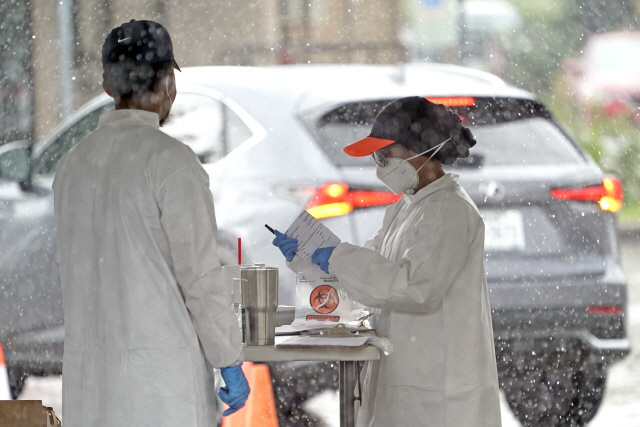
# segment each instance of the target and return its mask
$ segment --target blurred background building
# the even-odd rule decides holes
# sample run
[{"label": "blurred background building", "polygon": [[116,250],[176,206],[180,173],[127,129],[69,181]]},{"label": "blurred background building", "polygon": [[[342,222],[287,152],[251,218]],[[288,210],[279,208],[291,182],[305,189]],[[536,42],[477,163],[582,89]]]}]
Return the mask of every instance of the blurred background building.
[{"label": "blurred background building", "polygon": [[[202,1],[180,0],[139,0],[134,2],[121,0],[4,0],[0,6],[1,19],[0,32],[10,49],[0,52],[0,81],[4,82],[0,94],[3,109],[11,109],[0,114],[4,121],[0,135],[0,144],[17,139],[42,137],[68,113],[101,92],[101,45],[107,33],[114,27],[133,18],[156,20],[167,27],[173,39],[176,58],[181,66],[222,64],[231,65],[262,65],[290,63],[393,63],[403,60],[404,51],[397,37],[400,16],[397,0],[356,1],[350,0],[222,0]],[[17,101],[16,91],[21,93],[20,102],[4,102],[7,92]]]},{"label": "blurred background building", "polygon": [[0,39],[4,44],[4,48],[0,48],[0,145],[15,140],[27,139],[32,135],[33,127],[33,94],[31,82],[32,69],[32,61],[29,32],[30,12],[26,1],[2,0],[0,4]]},{"label": "blurred background building", "polygon": [[[37,140],[51,130],[60,120],[101,91],[100,49],[105,36],[110,29],[133,18],[157,20],[168,28],[174,41],[176,57],[181,66],[214,65],[260,65],[306,63],[397,63],[407,61],[428,61],[460,64],[488,71],[537,94],[553,108],[556,100],[562,99],[561,108],[566,109],[575,95],[574,86],[565,81],[583,76],[580,55],[592,34],[639,29],[638,18],[640,0],[605,2],[598,0],[367,0],[59,0],[1,0],[0,5],[0,38],[5,45],[0,51],[0,144],[20,139]],[[555,112],[570,123],[575,116],[583,119],[595,115],[566,110]],[[575,104],[582,108],[586,104],[581,100]]]}]

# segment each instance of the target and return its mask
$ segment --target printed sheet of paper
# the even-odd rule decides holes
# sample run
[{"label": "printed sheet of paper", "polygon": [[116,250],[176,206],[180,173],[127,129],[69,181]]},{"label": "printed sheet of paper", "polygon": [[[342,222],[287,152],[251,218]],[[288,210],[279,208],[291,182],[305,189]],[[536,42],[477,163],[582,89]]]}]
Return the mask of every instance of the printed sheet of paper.
[{"label": "printed sheet of paper", "polygon": [[349,337],[339,338],[303,336],[288,338],[282,342],[277,344],[277,347],[296,346],[332,346],[355,347],[364,345],[370,337]]},{"label": "printed sheet of paper", "polygon": [[311,262],[312,256],[316,249],[320,248],[337,246],[340,242],[340,239],[324,225],[318,221],[305,210],[293,223],[286,232],[287,236],[298,240],[298,248],[297,255],[308,262]]},{"label": "printed sheet of paper", "polygon": [[276,335],[290,335],[301,332],[311,331],[323,329],[328,329],[332,328],[336,326],[336,322],[305,321],[300,321],[296,322],[295,320],[291,325],[282,325],[275,328]]}]

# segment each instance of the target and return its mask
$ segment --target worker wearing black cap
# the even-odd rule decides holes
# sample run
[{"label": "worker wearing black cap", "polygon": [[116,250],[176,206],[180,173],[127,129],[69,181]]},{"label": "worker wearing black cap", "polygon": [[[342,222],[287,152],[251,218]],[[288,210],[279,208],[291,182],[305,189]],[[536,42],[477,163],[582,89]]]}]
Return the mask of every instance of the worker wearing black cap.
[{"label": "worker wearing black cap", "polygon": [[181,71],[174,58],[171,39],[166,29],[156,22],[132,20],[111,31],[105,40],[102,50],[103,80],[103,89],[115,99],[116,109],[137,109],[158,113],[161,126],[165,122],[176,96],[174,68]]},{"label": "worker wearing black cap", "polygon": [[240,365],[243,359],[241,336],[228,289],[224,282],[218,253],[216,220],[208,176],[190,148],[158,130],[166,119],[176,96],[174,69],[178,69],[168,31],[157,22],[132,20],[111,31],[103,45],[104,90],[114,98],[116,110],[101,115],[97,129],[61,159],[54,181],[55,208],[65,324],[65,345],[63,363],[63,418],[66,427],[173,427],[177,426],[214,427],[217,413],[212,367],[220,368],[227,387],[220,389],[219,397],[230,406],[225,416],[243,407],[250,391]]},{"label": "worker wearing black cap", "polygon": [[[396,203],[388,207],[378,234],[361,247],[344,242],[335,247],[317,249],[311,261],[327,273],[335,275],[342,286],[359,302],[374,308],[374,325],[378,334],[391,340],[395,351],[379,361],[368,362],[365,368],[362,404],[357,421],[357,427],[418,426],[433,427],[497,427],[501,426],[497,373],[489,298],[484,266],[484,224],[476,206],[458,182],[458,176],[444,171],[442,166],[454,163],[458,157],[469,157],[469,150],[476,143],[470,130],[463,126],[459,117],[445,108],[420,97],[408,97],[391,102],[377,116],[369,136],[344,148],[347,154],[353,156],[373,156],[378,177],[392,192],[403,195]],[[280,234],[273,243],[295,263],[296,240]]]}]

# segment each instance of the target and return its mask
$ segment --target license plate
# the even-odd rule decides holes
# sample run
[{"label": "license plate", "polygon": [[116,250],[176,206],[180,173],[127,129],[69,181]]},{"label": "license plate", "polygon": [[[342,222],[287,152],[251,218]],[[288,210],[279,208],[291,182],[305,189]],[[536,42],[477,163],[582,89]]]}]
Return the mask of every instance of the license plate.
[{"label": "license plate", "polygon": [[523,250],[525,246],[524,229],[522,213],[517,210],[509,210],[505,211],[480,211],[485,224],[485,251],[500,251]]}]

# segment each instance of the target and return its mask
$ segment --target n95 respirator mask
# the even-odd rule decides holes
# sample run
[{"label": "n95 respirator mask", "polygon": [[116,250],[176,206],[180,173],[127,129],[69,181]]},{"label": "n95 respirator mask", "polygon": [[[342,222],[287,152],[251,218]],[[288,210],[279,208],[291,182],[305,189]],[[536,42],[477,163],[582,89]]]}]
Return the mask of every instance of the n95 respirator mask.
[{"label": "n95 respirator mask", "polygon": [[449,138],[443,142],[425,151],[407,159],[391,158],[387,158],[385,166],[383,167],[379,165],[376,166],[376,175],[381,182],[391,191],[396,195],[415,189],[419,182],[418,172],[426,163],[416,170],[408,161],[435,150],[428,160],[432,160],[433,156],[452,138]]}]

